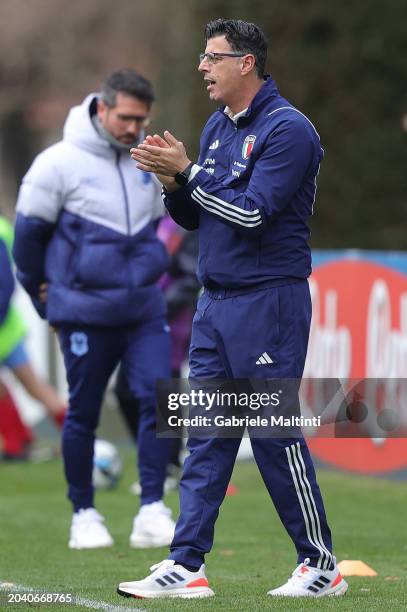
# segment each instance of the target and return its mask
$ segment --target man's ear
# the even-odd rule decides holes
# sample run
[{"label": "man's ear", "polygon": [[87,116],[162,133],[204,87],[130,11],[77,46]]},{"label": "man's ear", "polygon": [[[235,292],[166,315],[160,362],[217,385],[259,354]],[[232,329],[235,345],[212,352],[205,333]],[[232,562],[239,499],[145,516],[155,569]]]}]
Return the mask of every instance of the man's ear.
[{"label": "man's ear", "polygon": [[256,63],[254,55],[250,54],[246,54],[242,59],[242,68],[241,72],[243,76],[244,75],[249,74],[254,68],[255,70],[255,65]]},{"label": "man's ear", "polygon": [[97,114],[100,120],[101,119],[104,117],[108,107],[107,106],[104,102],[103,100],[99,99],[97,101]]}]

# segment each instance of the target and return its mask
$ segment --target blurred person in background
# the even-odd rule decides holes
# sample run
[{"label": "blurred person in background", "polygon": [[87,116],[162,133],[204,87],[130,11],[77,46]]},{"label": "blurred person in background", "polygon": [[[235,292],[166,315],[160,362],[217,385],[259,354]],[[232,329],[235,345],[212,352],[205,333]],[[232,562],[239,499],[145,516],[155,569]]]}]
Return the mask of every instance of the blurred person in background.
[{"label": "blurred person in background", "polygon": [[144,128],[148,125],[154,94],[150,81],[129,68],[110,73],[99,92],[88,95],[82,104],[71,109],[65,123],[63,139],[37,156],[22,182],[17,203],[16,235],[14,251],[18,277],[39,312],[57,331],[65,362],[69,392],[69,408],[65,421],[62,446],[69,498],[74,507],[68,547],[77,549],[107,547],[113,545],[113,539],[95,506],[92,479],[94,440],[104,393],[111,374],[120,363],[131,393],[138,398],[138,464],[142,491],[140,511],[134,518],[129,545],[140,548],[168,545],[175,531],[171,513],[162,500],[169,441],[157,439],[155,434],[156,408],[155,381],[170,375],[170,343],[164,298],[156,283],[168,266],[166,249],[156,235],[156,225],[164,210],[158,181],[148,173],[135,170],[128,149],[144,139]]},{"label": "blurred person in background", "polygon": [[[159,281],[159,286],[163,289],[166,301],[168,322],[170,326],[171,350],[171,377],[178,380],[182,375],[182,368],[186,360],[190,340],[192,320],[200,287],[196,274],[196,268],[198,249],[198,237],[197,232],[188,232],[175,223],[170,216],[166,215],[160,222],[157,233],[158,236],[166,246],[170,261],[168,270]],[[137,400],[131,393],[122,369],[120,369],[116,380],[115,391],[120,409],[131,435],[137,443],[138,429],[138,411]],[[182,441],[180,437],[170,438],[170,450],[165,487],[166,491],[177,488],[181,470],[181,461]],[[131,487],[131,492],[138,495],[142,492],[140,482],[135,482]]]},{"label": "blurred person in background", "polygon": [[[32,397],[43,405],[47,413],[54,421],[58,427],[62,427],[66,409],[62,400],[51,385],[39,379],[32,366],[23,341],[27,332],[22,316],[12,303],[12,298],[15,286],[11,255],[13,239],[13,229],[6,217],[0,216],[0,368],[4,367],[11,371],[15,377]],[[2,460],[24,460],[29,458],[34,435],[29,427],[22,420],[15,402],[4,381],[0,378],[0,437],[2,441]]]},{"label": "blurred person in background", "polygon": [[[222,106],[209,118],[201,136],[199,160],[195,165],[189,158],[183,145],[169,132],[151,137],[131,151],[139,169],[156,173],[164,186],[165,204],[174,220],[187,229],[199,229],[199,253],[198,276],[205,288],[199,300],[193,326],[190,353],[190,370],[192,379],[301,379],[306,356],[311,317],[311,302],[307,278],[311,272],[308,220],[312,213],[316,190],[316,179],[323,154],[319,137],[312,122],[280,95],[273,78],[264,75],[268,41],[256,25],[238,20],[216,19],[205,27],[206,50],[200,57],[199,70],[203,77],[210,99]],[[255,459],[278,514],[295,546],[299,565],[285,584],[268,592],[270,596],[313,597],[345,594],[347,587],[333,557],[331,534],[310,453],[301,432],[273,438],[271,429],[269,437],[258,437],[249,431]],[[209,597],[214,595],[205,576],[204,555],[212,549],[215,523],[231,476],[241,438],[189,437],[189,450],[180,484],[180,513],[169,558],[151,568],[152,573],[143,580],[120,583],[117,593],[130,597]],[[252,526],[254,517],[248,517],[248,524]]]}]

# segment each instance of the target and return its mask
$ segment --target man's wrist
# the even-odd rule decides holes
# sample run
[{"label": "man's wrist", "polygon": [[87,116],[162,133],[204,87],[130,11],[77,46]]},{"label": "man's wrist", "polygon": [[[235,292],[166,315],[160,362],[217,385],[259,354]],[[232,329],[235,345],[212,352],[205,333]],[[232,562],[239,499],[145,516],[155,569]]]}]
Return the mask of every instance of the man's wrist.
[{"label": "man's wrist", "polygon": [[180,186],[185,186],[189,181],[189,177],[193,166],[193,162],[190,162],[182,171],[178,172],[174,175],[174,179],[176,183]]},{"label": "man's wrist", "polygon": [[175,181],[173,177],[165,177],[165,180],[161,179],[162,184],[164,193],[171,193],[179,189],[180,189],[180,185],[178,185]]}]

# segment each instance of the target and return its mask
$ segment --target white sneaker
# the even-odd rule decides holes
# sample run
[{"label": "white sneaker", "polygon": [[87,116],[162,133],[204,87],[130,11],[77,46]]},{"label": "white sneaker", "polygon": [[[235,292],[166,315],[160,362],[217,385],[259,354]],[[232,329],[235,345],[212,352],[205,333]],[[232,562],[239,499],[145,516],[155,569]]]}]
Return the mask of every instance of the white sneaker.
[{"label": "white sneaker", "polygon": [[165,546],[169,546],[173,539],[175,528],[175,524],[171,517],[171,510],[165,506],[161,500],[153,503],[141,506],[140,510],[134,519],[132,532],[130,536],[130,546],[134,548],[152,548]]},{"label": "white sneaker", "polygon": [[152,573],[142,581],[126,582],[120,583],[117,590],[118,594],[126,597],[143,598],[163,598],[167,597],[190,598],[204,598],[214,596],[214,592],[209,587],[208,581],[205,575],[205,566],[203,563],[197,572],[190,572],[182,566],[177,564],[174,560],[167,559],[151,567]]},{"label": "white sneaker", "polygon": [[280,587],[269,591],[267,594],[273,596],[306,597],[341,596],[345,594],[348,588],[348,584],[342,577],[336,564],[336,560],[334,557],[335,565],[334,570],[321,570],[317,568],[309,566],[310,559],[305,559],[304,563],[300,564],[286,583]]},{"label": "white sneaker", "polygon": [[70,532],[69,548],[74,549],[87,549],[109,547],[114,543],[112,538],[104,524],[104,519],[94,508],[80,509],[79,512],[73,514]]}]

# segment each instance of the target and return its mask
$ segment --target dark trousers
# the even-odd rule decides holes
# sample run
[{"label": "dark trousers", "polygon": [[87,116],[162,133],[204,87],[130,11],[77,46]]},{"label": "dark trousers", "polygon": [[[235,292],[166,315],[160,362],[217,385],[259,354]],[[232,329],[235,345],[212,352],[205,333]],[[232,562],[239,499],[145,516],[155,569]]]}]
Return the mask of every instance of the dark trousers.
[{"label": "dark trousers", "polygon": [[[205,291],[199,302],[193,324],[190,354],[191,379],[225,378],[300,379],[303,372],[307,348],[311,316],[311,305],[308,282],[301,282],[265,289],[241,295],[223,290],[217,293]],[[296,438],[251,438],[254,457],[266,486],[282,522],[296,547],[299,563],[309,556],[312,565],[325,569],[332,567],[332,551],[331,536],[311,457],[302,435]],[[188,440],[190,455],[186,460],[180,487],[180,514],[171,548],[170,559],[193,566],[199,566],[212,548],[215,522],[229,482],[241,439],[209,438],[196,437]],[[253,527],[253,517],[249,517],[248,528]],[[270,359],[258,360],[266,352]]]},{"label": "dark trousers", "polygon": [[156,439],[156,379],[170,377],[170,340],[165,320],[157,319],[134,327],[103,328],[75,325],[61,326],[58,333],[65,363],[69,388],[69,408],[64,424],[62,444],[66,478],[68,483],[68,496],[76,510],[93,506],[93,491],[92,482],[94,435],[98,424],[103,395],[110,377],[119,362],[132,394],[138,398],[138,462],[142,491],[141,504],[151,503],[162,498],[166,467],[168,459],[169,441]]},{"label": "dark trousers", "polygon": [[[119,408],[131,436],[137,445],[139,422],[139,404],[138,400],[130,390],[128,386],[125,374],[121,368],[118,373],[114,391],[118,400]],[[181,467],[180,459],[180,455],[182,447],[182,437],[177,438],[171,438],[169,441],[169,452],[168,461],[170,466]],[[172,379],[178,379],[181,372],[172,370],[171,375]]]}]

